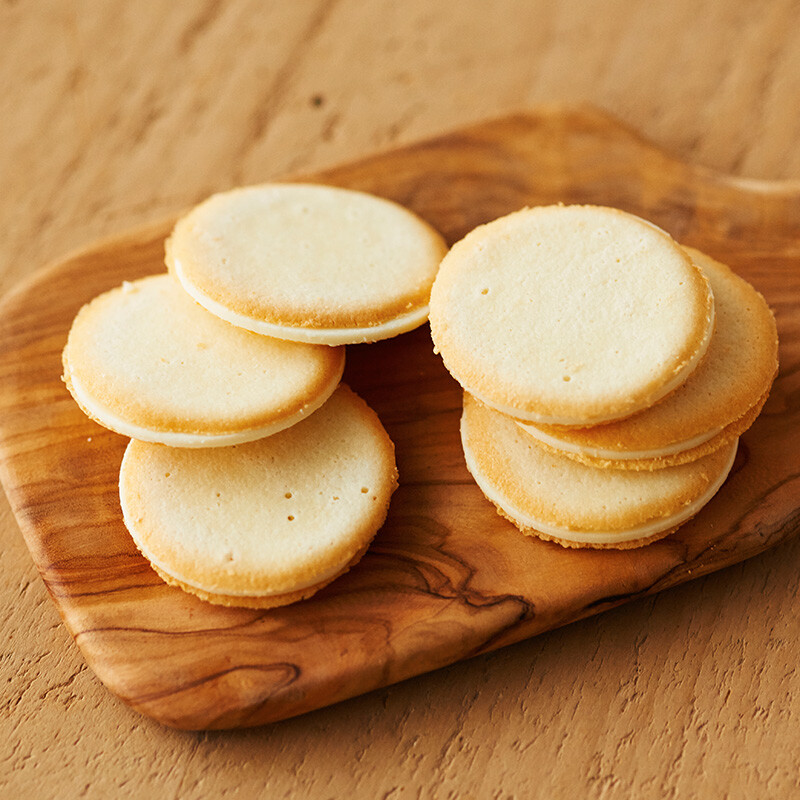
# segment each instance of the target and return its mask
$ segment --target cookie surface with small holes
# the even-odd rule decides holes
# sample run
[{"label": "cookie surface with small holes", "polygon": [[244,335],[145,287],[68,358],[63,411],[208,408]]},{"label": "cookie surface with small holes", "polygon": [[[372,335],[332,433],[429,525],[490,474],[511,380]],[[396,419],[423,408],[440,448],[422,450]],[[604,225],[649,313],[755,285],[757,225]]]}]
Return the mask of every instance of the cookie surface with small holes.
[{"label": "cookie surface with small holes", "polygon": [[63,355],[64,380],[73,397],[86,414],[109,429],[133,438],[180,447],[222,446],[257,439],[283,429],[308,416],[326,400],[338,385],[344,366],[344,349],[282,341],[241,330],[211,315],[191,300],[171,276],[166,273],[127,283],[96,298],[80,310],[73,323]]},{"label": "cookie surface with small holes", "polygon": [[188,292],[199,304],[231,323],[262,334],[291,340],[332,345],[374,341],[394,336],[423,324],[427,320],[430,291],[438,266],[447,249],[444,239],[425,221],[396,203],[360,192],[311,184],[267,184],[216,194],[198,206],[178,222],[167,244],[167,265]]},{"label": "cookie surface with small holes", "polygon": [[547,206],[521,210],[477,228],[455,245],[443,260],[432,291],[430,321],[433,340],[449,371],[467,391],[504,413],[525,421],[582,426],[624,417],[655,403],[683,383],[705,354],[714,326],[713,298],[707,280],[682,249],[667,234],[650,223],[615,209],[586,206]]},{"label": "cookie surface with small holes", "polygon": [[729,268],[697,250],[685,248],[693,261],[709,279],[715,297],[716,327],[705,358],[682,386],[656,405],[625,419],[589,428],[567,428],[520,422],[523,428],[545,445],[576,459],[596,466],[633,469],[655,469],[692,461],[723,446],[744,433],[754,421],[766,400],[778,367],[778,341],[775,319],[762,295]]},{"label": "cookie surface with small holes", "polygon": [[215,604],[266,607],[280,606],[309,596],[357,563],[384,521],[397,478],[393,445],[374,412],[347,387],[342,384],[319,411],[291,428],[264,439],[227,448],[190,450],[132,441],[126,450],[120,474],[120,497],[125,523],[140,551],[166,581]]},{"label": "cookie surface with small holes", "polygon": [[556,542],[566,547],[625,548],[637,547],[666,536],[700,511],[718,491],[731,468],[737,447],[737,439],[696,462],[649,472],[595,468],[545,450],[512,419],[497,412],[465,393],[461,429],[462,443],[468,468],[483,493],[501,513],[523,532]]}]

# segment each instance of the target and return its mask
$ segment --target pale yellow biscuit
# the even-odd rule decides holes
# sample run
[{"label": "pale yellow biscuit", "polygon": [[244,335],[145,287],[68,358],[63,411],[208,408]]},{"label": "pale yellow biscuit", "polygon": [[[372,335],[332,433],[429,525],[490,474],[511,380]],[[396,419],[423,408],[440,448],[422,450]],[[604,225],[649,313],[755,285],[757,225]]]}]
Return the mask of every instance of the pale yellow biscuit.
[{"label": "pale yellow biscuit", "polygon": [[64,378],[68,388],[82,409],[100,424],[131,438],[183,447],[221,446],[260,438],[286,428],[309,415],[327,399],[339,383],[344,365],[344,349],[302,344],[263,337],[235,327],[211,315],[191,300],[167,273],[125,284],[100,296],[82,308],[73,323],[63,355]]},{"label": "pale yellow biscuit", "polygon": [[269,184],[230,191],[212,196],[178,222],[167,244],[166,263],[195,301],[231,323],[262,334],[298,341],[333,345],[373,341],[393,336],[423,324],[427,319],[430,290],[440,262],[447,249],[444,239],[425,221],[396,203],[360,192],[307,184]]},{"label": "pale yellow biscuit", "polygon": [[125,523],[137,546],[161,576],[173,584],[217,604],[269,608],[309,596],[356,563],[383,522],[397,481],[393,445],[374,412],[348,388],[342,384],[318,412],[291,428],[261,440],[228,448],[186,450],[132,441],[126,450],[120,473],[120,497]]},{"label": "pale yellow biscuit", "polygon": [[461,428],[462,442],[468,468],[483,492],[502,514],[523,531],[572,547],[630,548],[666,536],[701,510],[722,485],[733,463],[738,440],[692,463],[648,472],[594,468],[541,448],[514,420],[487,407],[465,393]]},{"label": "pale yellow biscuit", "polygon": [[714,305],[708,282],[686,254],[667,234],[646,221],[615,209],[585,206],[549,206],[525,209],[475,229],[452,248],[443,261],[432,291],[430,319],[433,340],[447,367],[464,388],[498,410],[522,420],[570,425],[586,425],[627,416],[654,403],[682,384],[704,356],[713,331]]},{"label": "pale yellow biscuit", "polygon": [[706,356],[682,386],[656,405],[625,419],[588,428],[568,428],[521,422],[522,427],[546,446],[590,465],[625,469],[657,469],[694,460],[721,447],[744,433],[754,421],[766,400],[778,367],[778,341],[775,320],[763,296],[726,266],[691,248],[684,248],[709,279],[715,299],[716,325]]}]

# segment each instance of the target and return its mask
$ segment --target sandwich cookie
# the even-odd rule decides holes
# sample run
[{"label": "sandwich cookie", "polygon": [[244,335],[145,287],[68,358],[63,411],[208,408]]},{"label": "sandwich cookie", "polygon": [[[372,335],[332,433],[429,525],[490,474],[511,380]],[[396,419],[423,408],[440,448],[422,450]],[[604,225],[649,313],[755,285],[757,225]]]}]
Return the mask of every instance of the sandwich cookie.
[{"label": "sandwich cookie", "polygon": [[745,432],[755,420],[767,398],[778,367],[778,341],[775,320],[763,296],[726,266],[692,248],[685,248],[690,257],[709,279],[715,299],[716,325],[706,356],[683,385],[659,403],[626,419],[589,428],[568,428],[530,423],[518,423],[543,445],[589,465],[621,469],[658,469],[695,460],[725,445]]},{"label": "sandwich cookie", "polygon": [[202,306],[228,322],[263,335],[304,342],[333,345],[378,341],[415,328],[427,321],[430,290],[440,262],[447,249],[444,240],[429,224],[398,204],[361,192],[308,184],[272,184],[234,190],[212,196],[179,221],[167,243],[166,263],[187,291]]},{"label": "sandwich cookie", "polygon": [[692,463],[649,472],[595,468],[545,450],[514,421],[465,394],[461,429],[462,443],[468,468],[482,491],[498,510],[524,533],[554,541],[566,547],[615,548],[623,549],[641,546],[669,534],[700,511],[716,493],[729,473],[736,453],[738,439]]},{"label": "sandwich cookie", "polygon": [[586,206],[551,206],[525,209],[475,229],[454,246],[444,259],[432,290],[430,320],[433,340],[449,371],[465,389],[496,409],[523,421],[581,426],[624,417],[649,406],[681,385],[704,356],[713,332],[714,304],[708,281],[683,250],[666,233],[650,223],[615,209]]},{"label": "sandwich cookie", "polygon": [[96,298],[81,309],[72,325],[63,355],[64,381],[76,401],[88,416],[113,431],[133,438],[178,447],[215,447],[259,439],[295,424],[321,406],[338,385],[344,366],[344,349],[315,346],[267,338],[232,326],[200,308],[167,273],[127,283]]},{"label": "sandwich cookie", "polygon": [[373,410],[343,384],[320,410],[304,421],[269,438],[228,448],[188,450],[132,441],[125,452],[120,473],[120,497],[124,521],[140,551],[165,581],[214,604],[266,608],[284,605],[310,596],[358,562],[384,520],[397,480],[393,445]]}]

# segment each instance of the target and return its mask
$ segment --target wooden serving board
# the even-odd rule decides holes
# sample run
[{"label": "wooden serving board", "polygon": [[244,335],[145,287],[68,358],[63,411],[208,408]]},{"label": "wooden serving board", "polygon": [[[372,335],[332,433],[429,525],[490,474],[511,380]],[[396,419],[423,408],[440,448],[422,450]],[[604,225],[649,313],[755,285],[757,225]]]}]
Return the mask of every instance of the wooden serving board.
[{"label": "wooden serving board", "polygon": [[732,474],[712,504],[674,536],[636,551],[572,551],[519,534],[482,496],[465,469],[459,443],[460,390],[433,354],[427,327],[381,344],[350,347],[345,379],[376,409],[396,444],[401,485],[392,502],[388,520],[359,566],[308,601],[272,611],[226,609],[206,604],[162,583],[137,551],[123,525],[117,495],[118,470],[126,440],[95,425],[78,410],[61,383],[60,355],[72,318],[83,303],[119,282],[163,270],[163,243],[173,219],[102,242],[47,268],[7,298],[0,312],[0,459],[2,480],[34,560],[71,634],[98,677],[130,706],[171,726],[191,729],[251,726],[299,714],[514,642],[743,560],[792,536],[800,524],[800,189],[718,176],[669,157],[608,117],[587,109],[547,108],[494,121],[308,177],[393,198],[424,216],[453,242],[477,225],[528,204],[581,202],[617,206],[649,218],[681,240],[730,264],[765,294],[776,312],[781,340],[781,372],[762,416],[743,439]]}]

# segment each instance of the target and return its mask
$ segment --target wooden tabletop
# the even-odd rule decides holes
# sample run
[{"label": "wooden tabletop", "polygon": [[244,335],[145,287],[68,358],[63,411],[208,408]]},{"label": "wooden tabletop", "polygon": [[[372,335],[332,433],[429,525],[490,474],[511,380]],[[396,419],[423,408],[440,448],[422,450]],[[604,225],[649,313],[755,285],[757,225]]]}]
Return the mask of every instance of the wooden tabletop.
[{"label": "wooden tabletop", "polygon": [[[543,2],[302,0],[292,3],[233,0],[226,2],[6,0],[0,8],[0,294],[45,263],[91,241],[178,211],[216,190],[298,171],[306,172],[544,102],[589,102],[606,109],[679,157],[751,179],[800,179],[800,4],[793,2]],[[798,596],[799,542],[790,543],[735,567],[506,649],[285,722],[240,732],[189,733],[170,730],[132,711],[108,693],[83,662],[40,581],[5,499],[0,497],[0,796],[75,797],[410,797],[793,797],[800,791],[800,700]]]}]

